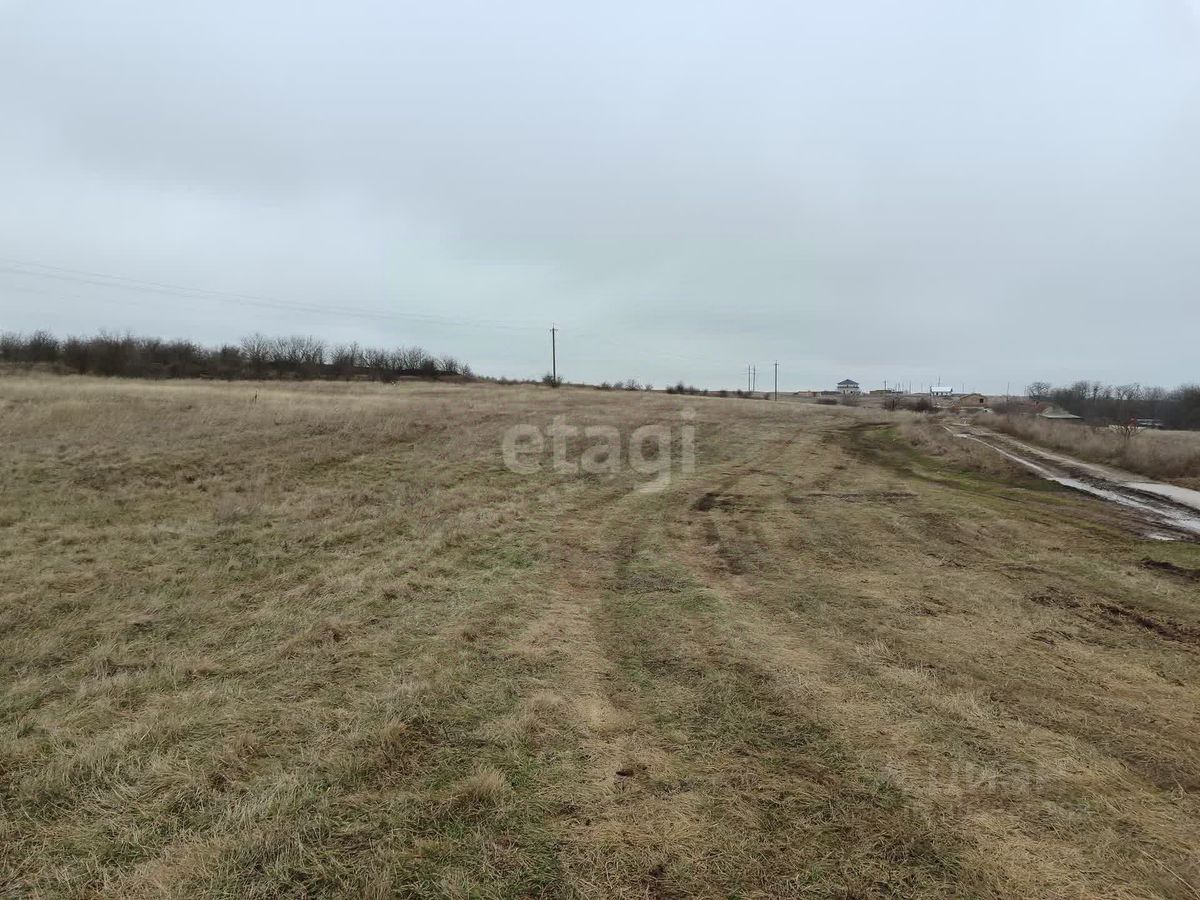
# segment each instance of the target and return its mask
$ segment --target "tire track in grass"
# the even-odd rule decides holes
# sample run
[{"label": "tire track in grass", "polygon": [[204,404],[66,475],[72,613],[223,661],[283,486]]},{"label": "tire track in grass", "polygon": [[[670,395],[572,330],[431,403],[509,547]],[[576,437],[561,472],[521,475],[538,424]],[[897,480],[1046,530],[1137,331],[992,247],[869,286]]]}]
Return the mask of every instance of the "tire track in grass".
[{"label": "tire track in grass", "polygon": [[[883,896],[944,897],[991,893],[977,876],[963,870],[954,839],[934,831],[897,790],[858,765],[828,730],[779,685],[771,661],[745,654],[728,601],[696,581],[691,571],[670,561],[671,540],[679,535],[674,514],[696,494],[694,480],[657,495],[631,495],[601,516],[572,520],[560,534],[566,579],[545,623],[563,656],[553,675],[571,713],[579,772],[555,787],[561,803],[562,866],[570,888],[589,896]],[[756,477],[791,444],[783,441],[723,475],[725,488],[747,473]]]},{"label": "tire track in grass", "polygon": [[[662,847],[661,877],[681,894],[709,891],[768,896],[814,891],[836,896],[957,896],[971,878],[960,866],[956,848],[911,810],[897,790],[862,771],[825,726],[778,689],[770,661],[746,656],[731,638],[735,622],[722,599],[690,578],[685,568],[666,562],[656,535],[638,531],[624,534],[613,583],[600,614],[608,647],[624,678],[620,694],[661,732],[673,736],[675,781],[667,777],[663,789],[686,786],[698,816],[697,847]],[[648,766],[644,775],[635,765],[634,776],[646,780],[646,790],[656,790],[655,772]]]},{"label": "tire track in grass", "polygon": [[[1004,884],[1007,891],[1032,895],[1141,897],[1114,877],[1113,865],[1101,861],[1115,852],[1127,857],[1130,875],[1141,885],[1167,886],[1172,896],[1191,872],[1176,816],[1170,814],[1166,798],[1137,785],[1086,744],[1022,721],[985,701],[980,704],[916,660],[907,660],[872,635],[872,628],[914,628],[913,623],[896,622],[894,608],[885,605],[864,617],[863,571],[813,568],[813,556],[820,548],[794,555],[786,521],[780,518],[777,531],[753,525],[773,540],[761,557],[768,563],[754,580],[731,576],[721,566],[704,563],[706,524],[694,522],[696,511],[678,511],[678,521],[693,520],[678,558],[707,574],[706,583],[727,605],[730,629],[744,656],[771,660],[771,673],[781,691],[789,693],[854,748],[864,768],[874,768],[910,794],[910,804],[939,825],[979,883]],[[894,588],[923,583],[925,564],[918,555],[888,556],[884,548],[872,548],[872,565],[887,566]],[[1109,829],[1106,816],[1079,817],[1080,796],[1102,801],[1115,794],[1140,813]],[[1127,856],[1127,848],[1105,847],[1116,829],[1138,836],[1162,858]],[[878,468],[858,468],[848,474],[858,490],[887,489],[893,478]],[[739,508],[715,504],[702,515],[723,518],[722,531],[741,527]],[[820,505],[809,514],[823,520],[853,517],[868,531],[860,512]],[[816,594],[829,598],[816,609],[794,603],[797,594]],[[778,493],[803,459],[782,460]],[[739,495],[739,485],[725,485],[723,490]],[[1062,831],[1063,819],[1071,819],[1075,828]],[[955,577],[969,587],[966,574]],[[1097,778],[1105,782],[1097,796]]]}]

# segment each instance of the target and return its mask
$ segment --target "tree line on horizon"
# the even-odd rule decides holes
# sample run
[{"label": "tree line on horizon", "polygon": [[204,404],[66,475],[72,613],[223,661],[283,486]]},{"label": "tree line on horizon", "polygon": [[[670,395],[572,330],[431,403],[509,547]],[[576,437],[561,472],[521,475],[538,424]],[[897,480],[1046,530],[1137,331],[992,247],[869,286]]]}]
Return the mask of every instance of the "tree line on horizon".
[{"label": "tree line on horizon", "polygon": [[45,330],[28,334],[0,333],[0,363],[37,366],[64,373],[122,377],[162,378],[273,379],[317,379],[336,380],[358,378],[386,382],[402,377],[474,377],[469,365],[452,356],[437,356],[419,347],[380,348],[362,347],[356,343],[332,345],[311,336],[272,337],[257,333],[245,337],[238,343],[209,348],[193,341],[106,334],[60,339]]},{"label": "tree line on horizon", "polygon": [[1200,384],[1190,384],[1171,389],[1134,384],[1118,385],[1107,385],[1100,382],[1082,380],[1066,386],[1057,386],[1041,381],[1028,385],[1026,393],[1032,399],[1052,403],[1082,418],[1090,424],[1124,424],[1137,419],[1158,419],[1167,429],[1200,429]]}]

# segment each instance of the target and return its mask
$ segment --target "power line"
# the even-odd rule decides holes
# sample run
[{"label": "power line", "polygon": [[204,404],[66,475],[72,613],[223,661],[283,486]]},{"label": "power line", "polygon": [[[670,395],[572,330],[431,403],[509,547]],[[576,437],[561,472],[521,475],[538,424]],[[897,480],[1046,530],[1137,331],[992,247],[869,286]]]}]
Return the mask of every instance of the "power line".
[{"label": "power line", "polygon": [[[630,353],[630,344],[628,340],[618,341],[604,334],[593,329],[576,330],[572,328],[570,333],[577,338],[587,338],[589,344],[605,344],[617,350],[626,355]],[[712,360],[704,361],[655,347],[653,354],[658,359],[668,359],[687,366],[702,368],[713,365]]]},{"label": "power line", "polygon": [[[540,330],[541,326],[527,325],[505,321],[464,318],[421,313],[385,312],[350,306],[335,306],[242,293],[199,288],[23,261],[0,257],[0,261],[10,265],[0,266],[0,273],[86,284],[104,288],[118,289],[198,300],[207,300],[279,310],[304,312],[322,315],[346,316],[384,320],[405,320],[459,326],[483,326],[508,330]],[[45,271],[33,271],[34,267]]]},{"label": "power line", "polygon": [[[106,296],[94,297],[85,297],[78,294],[67,294],[26,286],[6,286],[0,289],[0,305],[4,300],[3,294],[9,292],[48,297],[57,300],[68,300],[84,303],[127,303],[137,302],[131,298]],[[699,360],[661,350],[658,355],[685,365],[703,369],[712,365],[712,360]],[[590,336],[589,343],[603,343],[628,354],[630,348],[628,343],[623,344],[594,332],[584,332]],[[460,324],[465,327],[489,327],[488,323],[464,320]],[[341,310],[329,309],[329,315],[342,315]],[[375,314],[376,318],[392,318],[382,314]],[[552,365],[555,362],[553,356],[555,349],[552,342]],[[595,356],[584,358],[599,362]],[[562,330],[556,326],[556,330]]]},{"label": "power line", "polygon": [[[423,313],[381,311],[351,306],[339,306],[247,293],[194,287],[133,277],[54,265],[0,256],[0,274],[80,284],[153,296],[170,296],[193,300],[219,302],[289,312],[302,312],[325,316],[348,317],[386,321],[407,321],[449,326],[514,331],[539,331],[545,326],[517,322],[457,317]],[[25,285],[6,285],[3,290],[46,296],[59,300],[123,302],[134,302],[128,297],[90,297],[46,291]],[[590,341],[603,343],[627,353],[629,345],[592,330],[574,331],[577,336],[590,336]],[[713,363],[658,349],[656,355],[684,365],[705,368]],[[552,374],[556,375],[556,332],[561,329],[556,326],[552,330]],[[756,388],[757,368],[752,363],[748,368],[748,390]]]}]

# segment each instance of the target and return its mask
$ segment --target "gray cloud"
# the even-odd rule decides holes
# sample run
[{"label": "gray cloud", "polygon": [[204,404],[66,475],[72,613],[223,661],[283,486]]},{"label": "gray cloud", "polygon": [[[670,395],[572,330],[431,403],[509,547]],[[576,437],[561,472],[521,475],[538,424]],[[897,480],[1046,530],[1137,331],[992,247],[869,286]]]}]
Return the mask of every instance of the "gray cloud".
[{"label": "gray cloud", "polygon": [[1,243],[4,258],[322,306],[323,314],[35,275],[30,267],[0,262],[2,327],[89,331],[104,327],[220,341],[256,329],[377,342],[419,342],[469,358],[482,372],[527,376],[546,369],[549,322],[561,323],[564,372],[585,379],[625,377],[737,387],[746,363],[780,360],[787,387],[823,386],[848,375],[866,382],[944,380],[994,392],[1035,378],[1193,381],[1200,281],[1200,61],[1196,9],[1184,0],[964,3],[941,2],[570,4],[162,4],[0,3]]}]

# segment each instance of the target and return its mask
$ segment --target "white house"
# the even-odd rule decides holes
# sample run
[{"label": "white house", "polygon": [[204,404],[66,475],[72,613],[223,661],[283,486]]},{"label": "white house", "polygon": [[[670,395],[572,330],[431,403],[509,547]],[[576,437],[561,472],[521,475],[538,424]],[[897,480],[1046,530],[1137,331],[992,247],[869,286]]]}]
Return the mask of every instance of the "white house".
[{"label": "white house", "polygon": [[849,379],[844,379],[838,383],[837,388],[839,393],[845,396],[857,396],[861,394],[860,386],[856,381]]}]

